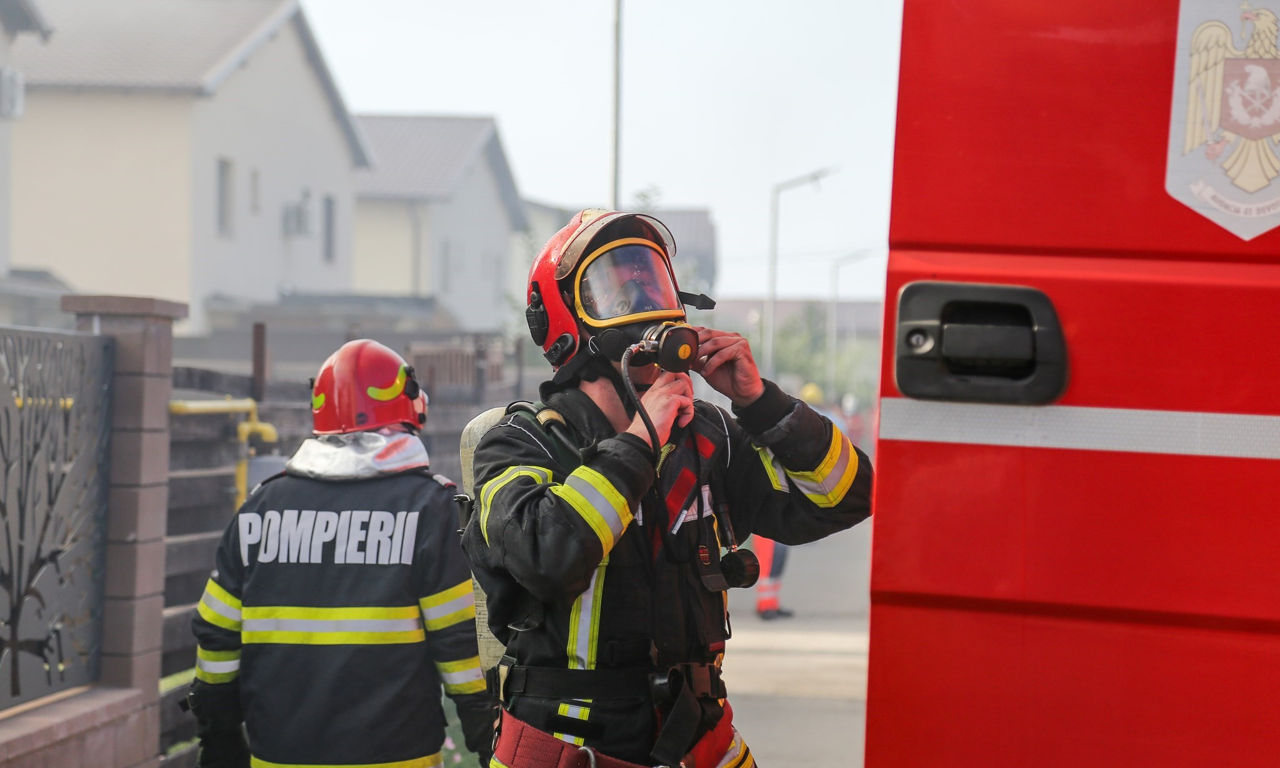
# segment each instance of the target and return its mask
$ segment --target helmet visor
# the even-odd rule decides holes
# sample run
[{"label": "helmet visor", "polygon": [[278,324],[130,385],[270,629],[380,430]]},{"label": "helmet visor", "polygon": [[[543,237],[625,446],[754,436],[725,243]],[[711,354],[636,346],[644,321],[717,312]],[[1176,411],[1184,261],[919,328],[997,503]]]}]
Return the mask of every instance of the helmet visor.
[{"label": "helmet visor", "polygon": [[684,311],[665,257],[652,243],[638,238],[629,238],[608,244],[588,257],[580,274],[577,293],[580,315],[587,324],[600,327],[617,325],[649,319],[683,317]]}]

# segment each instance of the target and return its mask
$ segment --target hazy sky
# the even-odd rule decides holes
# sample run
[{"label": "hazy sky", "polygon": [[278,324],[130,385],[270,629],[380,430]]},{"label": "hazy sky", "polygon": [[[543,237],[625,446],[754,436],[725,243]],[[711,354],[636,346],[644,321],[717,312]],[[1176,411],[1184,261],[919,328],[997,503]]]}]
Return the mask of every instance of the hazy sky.
[{"label": "hazy sky", "polygon": [[[831,166],[836,172],[818,183],[781,194],[779,296],[831,297],[831,260],[865,247],[876,249],[874,258],[841,269],[840,296],[881,296],[887,231],[901,1],[821,0],[624,0],[620,199],[624,209],[643,190],[655,190],[659,205],[708,207],[717,228],[720,258],[718,296],[762,296],[767,290],[770,192],[776,183]],[[611,191],[613,3],[606,0],[493,0],[468,3],[430,0],[303,0],[303,5],[350,109],[356,112],[494,115],[520,193],[526,198],[568,207],[607,206]]]}]

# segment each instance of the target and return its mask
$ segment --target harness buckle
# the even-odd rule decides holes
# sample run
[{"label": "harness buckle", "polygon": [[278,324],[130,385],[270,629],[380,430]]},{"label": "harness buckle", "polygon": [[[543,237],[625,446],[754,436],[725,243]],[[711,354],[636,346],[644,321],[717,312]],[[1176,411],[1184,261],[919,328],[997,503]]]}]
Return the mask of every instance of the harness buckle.
[{"label": "harness buckle", "polygon": [[587,757],[588,763],[588,768],[597,768],[597,764],[595,755],[595,751],[591,748],[586,746],[582,746],[578,747],[578,754],[586,753]]}]

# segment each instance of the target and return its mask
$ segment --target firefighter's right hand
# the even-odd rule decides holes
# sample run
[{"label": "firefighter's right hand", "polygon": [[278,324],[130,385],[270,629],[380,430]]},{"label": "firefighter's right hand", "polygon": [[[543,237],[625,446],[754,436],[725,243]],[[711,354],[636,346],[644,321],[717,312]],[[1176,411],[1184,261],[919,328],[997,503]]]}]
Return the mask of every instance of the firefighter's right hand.
[{"label": "firefighter's right hand", "polygon": [[[649,416],[657,433],[660,446],[650,446],[656,448],[666,444],[674,425],[682,427],[689,423],[694,415],[692,382],[688,374],[661,371],[641,398],[641,402]],[[650,442],[649,434],[641,418],[637,414],[627,431],[643,439],[646,443]]]}]

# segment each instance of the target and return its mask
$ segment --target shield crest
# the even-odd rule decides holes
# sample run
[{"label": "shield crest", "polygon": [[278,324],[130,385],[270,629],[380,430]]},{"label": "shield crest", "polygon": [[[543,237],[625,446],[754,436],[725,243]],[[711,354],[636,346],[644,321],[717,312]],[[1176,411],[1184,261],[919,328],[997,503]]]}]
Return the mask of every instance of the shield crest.
[{"label": "shield crest", "polygon": [[1280,132],[1280,59],[1224,59],[1223,73],[1221,125],[1223,130],[1251,140],[1263,140]]},{"label": "shield crest", "polygon": [[1247,241],[1280,225],[1280,19],[1270,7],[1239,6],[1232,0],[1183,0],[1180,6],[1177,55],[1174,71],[1174,87],[1165,188],[1172,197]]}]

